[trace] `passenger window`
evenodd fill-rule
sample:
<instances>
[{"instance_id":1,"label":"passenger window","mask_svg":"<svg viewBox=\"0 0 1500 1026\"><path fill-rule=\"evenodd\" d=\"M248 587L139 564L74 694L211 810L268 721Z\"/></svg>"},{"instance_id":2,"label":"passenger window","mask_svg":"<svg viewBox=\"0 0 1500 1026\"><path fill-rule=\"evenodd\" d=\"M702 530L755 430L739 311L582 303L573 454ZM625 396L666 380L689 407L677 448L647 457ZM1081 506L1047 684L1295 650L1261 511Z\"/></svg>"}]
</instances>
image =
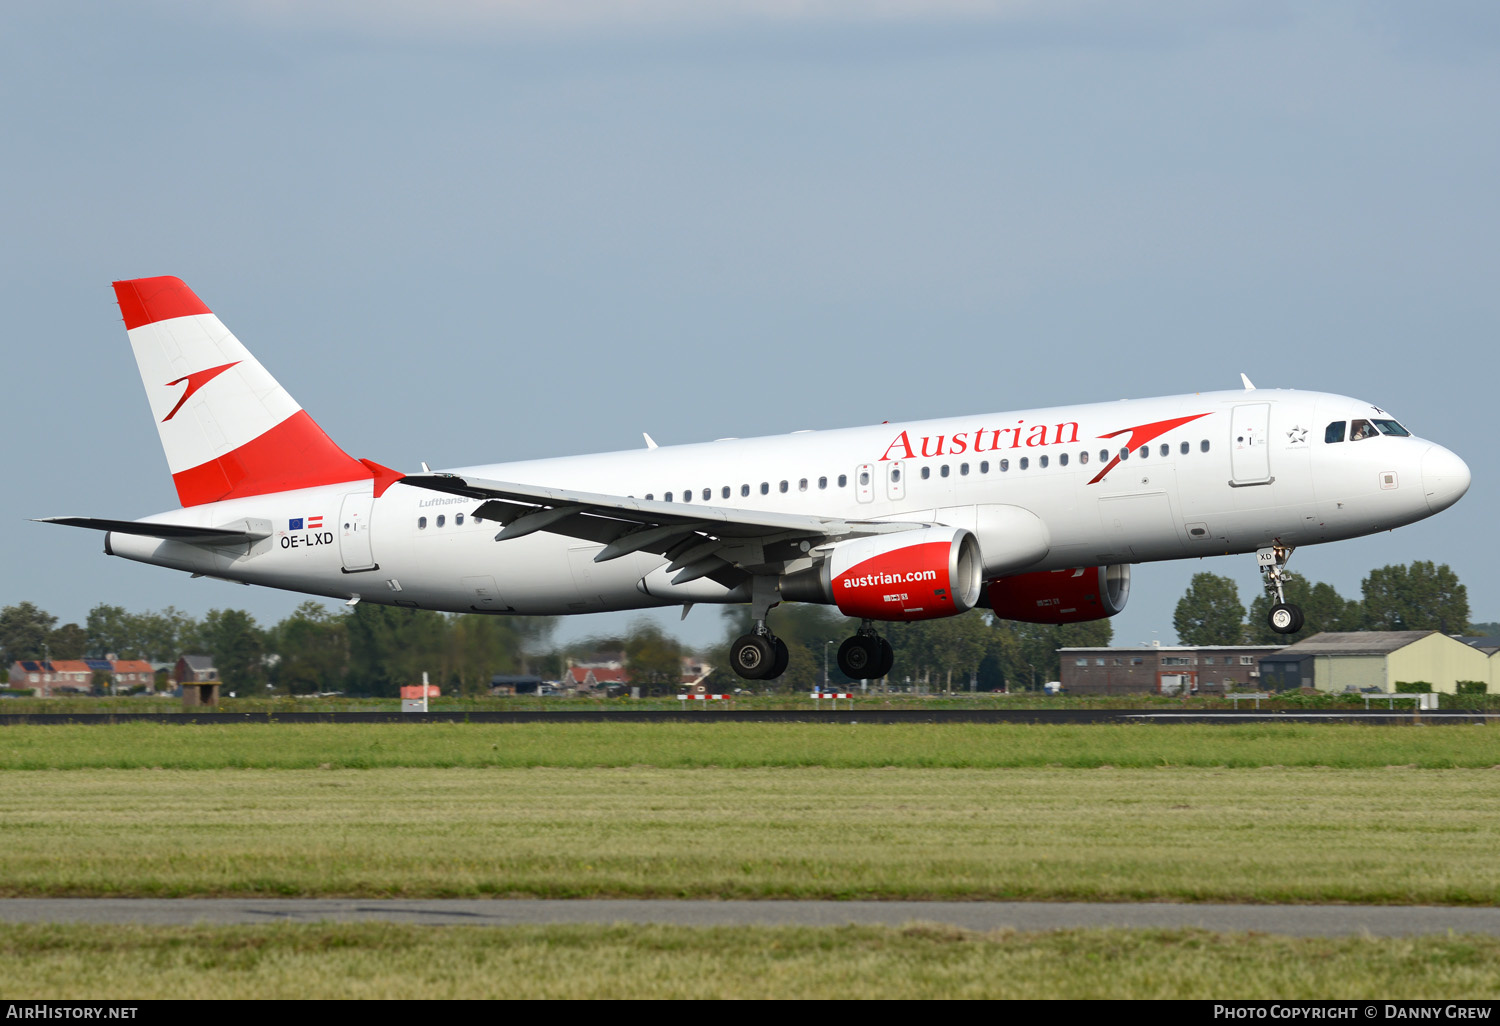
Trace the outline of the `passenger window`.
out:
<instances>
[{"instance_id":1,"label":"passenger window","mask_svg":"<svg viewBox=\"0 0 1500 1026\"><path fill-rule=\"evenodd\" d=\"M788 491L789 486L788 481L783 479L779 484L779 491L784 494Z\"/></svg>"},{"instance_id":2,"label":"passenger window","mask_svg":"<svg viewBox=\"0 0 1500 1026\"><path fill-rule=\"evenodd\" d=\"M456 514L454 519L455 523L455 526L461 526L464 522L464 514L459 513Z\"/></svg>"},{"instance_id":3,"label":"passenger window","mask_svg":"<svg viewBox=\"0 0 1500 1026\"><path fill-rule=\"evenodd\" d=\"M1390 420L1375 420L1374 423L1379 430L1383 434L1401 437L1409 437L1409 432L1397 422Z\"/></svg>"},{"instance_id":4,"label":"passenger window","mask_svg":"<svg viewBox=\"0 0 1500 1026\"><path fill-rule=\"evenodd\" d=\"M847 483L847 475L840 474L837 479L837 485L840 489L846 487Z\"/></svg>"},{"instance_id":5,"label":"passenger window","mask_svg":"<svg viewBox=\"0 0 1500 1026\"><path fill-rule=\"evenodd\" d=\"M1023 457L1019 459L1018 466L1019 470L1024 470L1028 469L1029 463L1029 457Z\"/></svg>"},{"instance_id":6,"label":"passenger window","mask_svg":"<svg viewBox=\"0 0 1500 1026\"><path fill-rule=\"evenodd\" d=\"M980 474L988 474L989 472L990 465L988 461L982 461L980 464Z\"/></svg>"},{"instance_id":7,"label":"passenger window","mask_svg":"<svg viewBox=\"0 0 1500 1026\"><path fill-rule=\"evenodd\" d=\"M1130 450L1127 448L1121 448L1119 452L1119 458L1123 461L1128 459L1130 455Z\"/></svg>"},{"instance_id":8,"label":"passenger window","mask_svg":"<svg viewBox=\"0 0 1500 1026\"><path fill-rule=\"evenodd\" d=\"M945 464L940 467L940 476L944 478L948 477L950 473L950 466Z\"/></svg>"},{"instance_id":9,"label":"passenger window","mask_svg":"<svg viewBox=\"0 0 1500 1026\"><path fill-rule=\"evenodd\" d=\"M1167 443L1162 443L1159 448L1159 455L1162 457L1167 457L1170 453L1170 447Z\"/></svg>"},{"instance_id":10,"label":"passenger window","mask_svg":"<svg viewBox=\"0 0 1500 1026\"><path fill-rule=\"evenodd\" d=\"M760 493L763 495L769 495L769 482L762 482L760 485Z\"/></svg>"},{"instance_id":11,"label":"passenger window","mask_svg":"<svg viewBox=\"0 0 1500 1026\"><path fill-rule=\"evenodd\" d=\"M1340 443L1345 440L1346 426L1346 422L1342 421L1337 421L1329 424L1325 430L1325 443Z\"/></svg>"},{"instance_id":12,"label":"passenger window","mask_svg":"<svg viewBox=\"0 0 1500 1026\"><path fill-rule=\"evenodd\" d=\"M1039 457L1039 468L1046 468L1049 464L1049 458L1046 454Z\"/></svg>"},{"instance_id":13,"label":"passenger window","mask_svg":"<svg viewBox=\"0 0 1500 1026\"><path fill-rule=\"evenodd\" d=\"M1069 454L1063 452L1059 457L1059 462L1060 466L1067 466L1069 461Z\"/></svg>"},{"instance_id":14,"label":"passenger window","mask_svg":"<svg viewBox=\"0 0 1500 1026\"><path fill-rule=\"evenodd\" d=\"M804 492L808 490L808 479L804 478L799 480L799 491Z\"/></svg>"},{"instance_id":15,"label":"passenger window","mask_svg":"<svg viewBox=\"0 0 1500 1026\"><path fill-rule=\"evenodd\" d=\"M750 493L750 486L746 483L747 484L742 484L741 488L740 493L742 497L748 497Z\"/></svg>"},{"instance_id":16,"label":"passenger window","mask_svg":"<svg viewBox=\"0 0 1500 1026\"><path fill-rule=\"evenodd\" d=\"M669 503L673 501L673 493L669 491L669 492L664 493L664 501Z\"/></svg>"},{"instance_id":17,"label":"passenger window","mask_svg":"<svg viewBox=\"0 0 1500 1026\"><path fill-rule=\"evenodd\" d=\"M722 499L726 500L730 498L731 494L731 487L726 485L722 487L721 494Z\"/></svg>"},{"instance_id":18,"label":"passenger window","mask_svg":"<svg viewBox=\"0 0 1500 1026\"><path fill-rule=\"evenodd\" d=\"M1372 424L1367 420L1363 419L1356 419L1351 422L1350 431L1350 440L1355 441L1373 437L1377 434L1376 430Z\"/></svg>"},{"instance_id":19,"label":"passenger window","mask_svg":"<svg viewBox=\"0 0 1500 1026\"><path fill-rule=\"evenodd\" d=\"M646 501L653 501L654 497L652 493L647 493L645 497Z\"/></svg>"},{"instance_id":20,"label":"passenger window","mask_svg":"<svg viewBox=\"0 0 1500 1026\"><path fill-rule=\"evenodd\" d=\"M1200 451L1206 453L1210 450L1210 441L1204 438L1200 443Z\"/></svg>"},{"instance_id":21,"label":"passenger window","mask_svg":"<svg viewBox=\"0 0 1500 1026\"><path fill-rule=\"evenodd\" d=\"M1186 455L1190 453L1190 443L1184 440L1180 444L1180 454Z\"/></svg>"},{"instance_id":22,"label":"passenger window","mask_svg":"<svg viewBox=\"0 0 1500 1026\"><path fill-rule=\"evenodd\" d=\"M427 526L427 518L424 516L418 518L418 529L425 529Z\"/></svg>"},{"instance_id":23,"label":"passenger window","mask_svg":"<svg viewBox=\"0 0 1500 1026\"><path fill-rule=\"evenodd\" d=\"M1139 449L1138 454L1139 458L1144 459L1148 457L1150 453L1150 449L1149 446L1143 446Z\"/></svg>"},{"instance_id":24,"label":"passenger window","mask_svg":"<svg viewBox=\"0 0 1500 1026\"><path fill-rule=\"evenodd\" d=\"M921 473L920 475L923 480L929 479L931 474L931 468L927 466L921 467Z\"/></svg>"},{"instance_id":25,"label":"passenger window","mask_svg":"<svg viewBox=\"0 0 1500 1026\"><path fill-rule=\"evenodd\" d=\"M1100 450L1099 457L1099 462L1107 462L1110 457L1108 450Z\"/></svg>"},{"instance_id":26,"label":"passenger window","mask_svg":"<svg viewBox=\"0 0 1500 1026\"><path fill-rule=\"evenodd\" d=\"M682 500L684 503L688 503L692 501L692 493L691 489L688 489L684 491Z\"/></svg>"},{"instance_id":27,"label":"passenger window","mask_svg":"<svg viewBox=\"0 0 1500 1026\"><path fill-rule=\"evenodd\" d=\"M825 476L821 476L818 480L818 486L820 490L826 490L828 483L828 478Z\"/></svg>"},{"instance_id":28,"label":"passenger window","mask_svg":"<svg viewBox=\"0 0 1500 1026\"><path fill-rule=\"evenodd\" d=\"M1079 453L1079 461L1081 465L1086 465L1089 461L1089 454L1086 450Z\"/></svg>"},{"instance_id":29,"label":"passenger window","mask_svg":"<svg viewBox=\"0 0 1500 1026\"><path fill-rule=\"evenodd\" d=\"M967 476L969 473L969 463L964 463L960 465L960 472L959 470L961 476Z\"/></svg>"},{"instance_id":30,"label":"passenger window","mask_svg":"<svg viewBox=\"0 0 1500 1026\"><path fill-rule=\"evenodd\" d=\"M998 461L998 469L1002 472L1007 472L1009 468L1009 460L1004 458L1003 458Z\"/></svg>"},{"instance_id":31,"label":"passenger window","mask_svg":"<svg viewBox=\"0 0 1500 1026\"><path fill-rule=\"evenodd\" d=\"M436 527L441 528L446 525L445 524L446 519L445 515L437 515L435 523L436 523Z\"/></svg>"},{"instance_id":32,"label":"passenger window","mask_svg":"<svg viewBox=\"0 0 1500 1026\"><path fill-rule=\"evenodd\" d=\"M868 471L861 471L859 477L859 485L862 487L870 485L870 475Z\"/></svg>"}]
</instances>

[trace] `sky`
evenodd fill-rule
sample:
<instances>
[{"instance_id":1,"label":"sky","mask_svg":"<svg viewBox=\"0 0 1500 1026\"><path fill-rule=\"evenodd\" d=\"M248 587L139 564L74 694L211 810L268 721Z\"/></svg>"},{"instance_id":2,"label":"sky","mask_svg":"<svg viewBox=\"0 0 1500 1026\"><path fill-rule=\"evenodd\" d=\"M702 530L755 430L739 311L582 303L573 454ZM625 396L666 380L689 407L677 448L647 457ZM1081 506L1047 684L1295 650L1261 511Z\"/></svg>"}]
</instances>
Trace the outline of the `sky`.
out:
<instances>
[{"instance_id":1,"label":"sky","mask_svg":"<svg viewBox=\"0 0 1500 1026\"><path fill-rule=\"evenodd\" d=\"M1467 586L1474 620L1500 620L1500 561L1490 525L1499 490L1492 439L1500 234L1500 6L1481 2L1251 2L730 0L724 3L352 0L90 3L0 6L0 202L4 489L0 606L29 599L67 623L102 601L134 609L242 607L269 626L302 599L104 557L97 534L27 522L50 514L136 518L177 506L109 282L164 273L182 277L346 451L404 470L636 448L644 430L661 444L1236 387L1243 371L1260 387L1335 391L1371 401L1468 461L1475 483L1459 505L1432 519L1375 537L1298 550L1289 567L1355 598L1370 568L1420 559L1450 564ZM1252 555L1137 566L1116 642L1173 642L1172 610L1196 571L1233 576L1247 607L1260 590ZM693 645L719 640L721 617L704 607L661 620ZM636 613L565 620L560 638L621 630Z\"/></svg>"}]
</instances>

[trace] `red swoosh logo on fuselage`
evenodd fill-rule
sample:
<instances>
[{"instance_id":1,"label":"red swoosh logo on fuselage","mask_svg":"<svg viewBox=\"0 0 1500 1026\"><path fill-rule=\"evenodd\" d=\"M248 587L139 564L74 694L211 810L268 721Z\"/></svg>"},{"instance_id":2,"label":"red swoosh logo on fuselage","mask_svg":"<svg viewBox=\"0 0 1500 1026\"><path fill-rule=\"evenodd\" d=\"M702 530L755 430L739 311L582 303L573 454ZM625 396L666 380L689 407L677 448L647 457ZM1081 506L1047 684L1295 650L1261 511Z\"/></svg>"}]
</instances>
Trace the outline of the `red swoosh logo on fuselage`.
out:
<instances>
[{"instance_id":1,"label":"red swoosh logo on fuselage","mask_svg":"<svg viewBox=\"0 0 1500 1026\"><path fill-rule=\"evenodd\" d=\"M163 423L171 420L189 398L197 391L224 371L236 365L242 361L235 361L230 363L192 373L167 383L165 387L171 387L187 381L187 387L184 392L170 412L163 419Z\"/></svg>"},{"instance_id":2,"label":"red swoosh logo on fuselage","mask_svg":"<svg viewBox=\"0 0 1500 1026\"><path fill-rule=\"evenodd\" d=\"M1208 415L1207 412L1118 430L1098 437L1102 439L1110 439L1131 431L1131 436L1124 449L1134 449L1147 444L1168 431ZM1101 481L1121 460L1118 452L1108 463L1088 484L1092 485Z\"/></svg>"}]
</instances>

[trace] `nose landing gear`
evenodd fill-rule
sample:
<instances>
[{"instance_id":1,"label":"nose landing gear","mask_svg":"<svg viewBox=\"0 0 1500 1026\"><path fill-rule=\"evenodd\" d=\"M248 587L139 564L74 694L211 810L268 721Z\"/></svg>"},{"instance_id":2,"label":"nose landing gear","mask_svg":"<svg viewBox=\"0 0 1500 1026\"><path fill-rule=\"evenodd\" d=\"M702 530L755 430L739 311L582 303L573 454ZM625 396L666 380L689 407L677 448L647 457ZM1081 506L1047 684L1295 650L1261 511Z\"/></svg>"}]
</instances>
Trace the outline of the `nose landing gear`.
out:
<instances>
[{"instance_id":1,"label":"nose landing gear","mask_svg":"<svg viewBox=\"0 0 1500 1026\"><path fill-rule=\"evenodd\" d=\"M1305 623L1304 614L1299 606L1286 602L1283 589L1285 581L1285 567L1294 548L1277 543L1258 549L1257 556L1264 586L1268 595L1276 600L1267 616L1271 630L1279 634L1292 634L1302 629Z\"/></svg>"}]
</instances>

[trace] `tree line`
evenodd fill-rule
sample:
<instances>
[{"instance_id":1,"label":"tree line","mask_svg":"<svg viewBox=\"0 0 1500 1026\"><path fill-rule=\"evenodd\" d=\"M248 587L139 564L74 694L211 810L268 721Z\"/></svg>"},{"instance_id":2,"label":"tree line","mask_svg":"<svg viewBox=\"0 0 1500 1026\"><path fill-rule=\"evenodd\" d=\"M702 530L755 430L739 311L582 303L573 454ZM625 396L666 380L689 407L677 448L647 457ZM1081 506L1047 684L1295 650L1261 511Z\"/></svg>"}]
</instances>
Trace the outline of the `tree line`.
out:
<instances>
[{"instance_id":1,"label":"tree line","mask_svg":"<svg viewBox=\"0 0 1500 1026\"><path fill-rule=\"evenodd\" d=\"M83 624L63 623L28 601L0 609L0 652L5 668L22 659L122 658L171 663L184 653L210 654L227 688L247 693L302 694L333 691L388 696L427 673L444 691L479 695L495 674L526 673L559 680L570 658L583 662L620 657L629 670L631 682L649 693L670 693L679 686L684 645L651 620L642 617L621 635L557 644L555 618L442 613L366 603L331 611L316 601L305 601L281 622L263 628L244 610L212 609L199 619L171 607L151 613L103 603L92 608ZM1174 623L1180 643L1190 645L1286 644L1321 630L1438 630L1448 633L1500 634L1500 624L1470 624L1467 592L1448 565L1419 562L1374 570L1362 581L1361 599L1345 599L1330 585L1289 574L1286 599L1302 606L1308 623L1297 635L1275 635L1265 621L1271 600L1260 595L1246 611L1233 579L1209 573L1198 573L1176 607ZM889 685L934 691L1033 690L1059 677L1059 648L1107 646L1114 636L1110 620L1050 626L998 620L983 609L955 617L880 626L897 658ZM790 650L787 672L775 682L744 682L728 669L727 646L751 626L748 606L724 607L722 641L701 655L715 670L706 682L715 692L744 687L796 690L852 685L837 669L837 646L860 625L827 606L786 603L773 613L774 629Z\"/></svg>"},{"instance_id":2,"label":"tree line","mask_svg":"<svg viewBox=\"0 0 1500 1026\"><path fill-rule=\"evenodd\" d=\"M156 612L134 612L104 603L91 609L84 624L57 624L57 618L26 601L0 610L0 654L7 669L17 660L102 658L141 659L157 663L174 662L183 654L209 654L227 689L246 694L273 692L289 695L348 690L371 695L395 695L400 686L417 682L427 670L435 682L463 693L480 693L495 673L529 672L538 652L545 661L555 621L550 618L465 616L362 603L335 613L309 599L276 625L262 628L245 610L211 609L199 620L172 607Z\"/></svg>"},{"instance_id":3,"label":"tree line","mask_svg":"<svg viewBox=\"0 0 1500 1026\"><path fill-rule=\"evenodd\" d=\"M569 663L621 658L633 683L648 693L672 693L679 687L685 646L650 619L640 618L623 634L556 644L554 618L441 613L365 603L332 612L317 601L305 601L282 621L264 628L245 610L212 609L199 619L174 608L136 613L118 605L100 604L91 609L84 623L57 624L57 618L27 601L0 610L0 656L6 669L16 660L102 658L109 656L166 663L190 653L210 655L226 688L244 694L341 692L390 696L425 673L449 693L482 694L494 674L531 674L559 680ZM976 610L954 618L882 625L898 661L890 684L938 691L1032 689L1058 677L1058 647L1109 644L1113 632L1108 621L1058 626L997 622L985 611ZM715 669L707 682L718 692L746 686L792 690L851 686L836 666L837 646L859 626L830 607L787 603L773 614L777 634L788 644L790 659L786 673L776 681L747 684L728 670L727 645L750 627L748 607L725 608L723 640L701 655Z\"/></svg>"},{"instance_id":4,"label":"tree line","mask_svg":"<svg viewBox=\"0 0 1500 1026\"><path fill-rule=\"evenodd\" d=\"M1264 593L1253 600L1248 610L1241 602L1234 579L1206 572L1195 574L1175 609L1173 624L1182 645L1290 644L1322 631L1387 631L1436 630L1446 634L1500 634L1500 624L1472 624L1466 588L1448 564L1436 565L1430 561L1416 561L1408 565L1389 565L1372 571L1362 580L1360 599L1345 598L1326 582L1313 582L1295 573L1288 573L1284 591L1287 602L1302 606L1306 623L1296 634L1280 635L1270 629L1267 617L1274 600Z\"/></svg>"}]
</instances>

